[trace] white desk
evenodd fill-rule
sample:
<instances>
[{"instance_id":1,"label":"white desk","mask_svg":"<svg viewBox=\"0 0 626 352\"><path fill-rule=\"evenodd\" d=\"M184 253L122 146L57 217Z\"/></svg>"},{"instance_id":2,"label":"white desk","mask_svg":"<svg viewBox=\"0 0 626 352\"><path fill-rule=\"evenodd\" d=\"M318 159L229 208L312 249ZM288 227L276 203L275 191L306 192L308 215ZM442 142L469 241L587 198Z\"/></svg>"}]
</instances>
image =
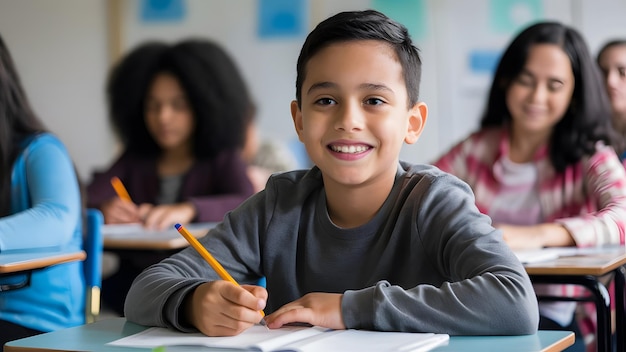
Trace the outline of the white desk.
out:
<instances>
[{"instance_id":1,"label":"white desk","mask_svg":"<svg viewBox=\"0 0 626 352\"><path fill-rule=\"evenodd\" d=\"M565 248L561 249L555 248L547 248L546 251L560 251L560 255L554 259L523 264L533 283L554 284L571 284L585 287L592 295L591 299L582 299L586 301L591 301L595 303L597 312L598 336L597 341L598 351L611 351L610 297L607 290L600 280L602 276L613 273L615 282L615 292L617 352L626 352L626 330L624 302L625 298L624 286L626 279L626 246L612 246L602 248ZM540 299L551 300L569 300L580 301L581 299L571 299L564 297L545 297L541 296Z\"/></svg>"},{"instance_id":2,"label":"white desk","mask_svg":"<svg viewBox=\"0 0 626 352\"><path fill-rule=\"evenodd\" d=\"M153 231L144 229L140 224L125 224L123 225L104 225L102 230L104 241L103 245L106 250L174 250L183 248L189 245L183 236L174 228L160 231ZM216 226L217 223L195 223L184 226L188 231L197 238L201 238L207 234L209 230Z\"/></svg>"},{"instance_id":3,"label":"white desk","mask_svg":"<svg viewBox=\"0 0 626 352\"><path fill-rule=\"evenodd\" d=\"M86 259L86 252L82 251L40 251L9 253L0 253L0 277L22 274L27 274L26 280L19 283L8 285L0 285L0 292L21 288L29 285L32 271L59 264L75 261L81 261Z\"/></svg>"}]
</instances>

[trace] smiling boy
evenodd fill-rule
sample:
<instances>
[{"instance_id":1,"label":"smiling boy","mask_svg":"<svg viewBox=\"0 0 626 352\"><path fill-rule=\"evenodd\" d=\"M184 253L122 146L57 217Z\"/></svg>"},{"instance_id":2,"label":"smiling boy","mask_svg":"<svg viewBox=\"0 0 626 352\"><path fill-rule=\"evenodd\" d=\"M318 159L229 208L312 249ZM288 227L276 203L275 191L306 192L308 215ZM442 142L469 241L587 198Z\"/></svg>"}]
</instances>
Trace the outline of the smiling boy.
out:
<instances>
[{"instance_id":1,"label":"smiling boy","mask_svg":"<svg viewBox=\"0 0 626 352\"><path fill-rule=\"evenodd\" d=\"M264 309L268 326L273 329L295 321L336 329L354 328L387 331L433 332L461 335L531 334L537 330L537 300L524 269L486 217L477 211L470 188L458 179L428 165L412 165L399 161L401 145L415 143L424 129L428 107L417 99L422 64L406 28L377 11L342 12L320 23L307 37L297 63L296 100L290 104L295 128L315 166L311 169L274 175L264 189L225 217L201 242L239 283L250 284L239 286L221 280L191 247L142 272L133 285L126 300L126 318L139 324L165 326L184 331L200 331L209 336L236 335L261 320L259 310ZM259 277L267 277L267 289L252 285Z\"/></svg>"}]
</instances>

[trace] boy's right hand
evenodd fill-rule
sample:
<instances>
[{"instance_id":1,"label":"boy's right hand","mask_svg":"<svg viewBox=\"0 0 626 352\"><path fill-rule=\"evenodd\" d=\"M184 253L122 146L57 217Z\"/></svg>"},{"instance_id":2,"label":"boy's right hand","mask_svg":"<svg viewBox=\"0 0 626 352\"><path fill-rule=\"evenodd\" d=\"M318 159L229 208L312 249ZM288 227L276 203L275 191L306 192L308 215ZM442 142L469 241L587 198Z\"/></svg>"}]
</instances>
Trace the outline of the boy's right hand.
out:
<instances>
[{"instance_id":1,"label":"boy's right hand","mask_svg":"<svg viewBox=\"0 0 626 352\"><path fill-rule=\"evenodd\" d=\"M124 200L118 197L114 197L102 204L101 209L106 224L119 224L140 222L138 206L132 202Z\"/></svg>"},{"instance_id":2,"label":"boy's right hand","mask_svg":"<svg viewBox=\"0 0 626 352\"><path fill-rule=\"evenodd\" d=\"M197 328L202 333L208 336L235 336L261 321L262 317L260 311L265 308L267 297L267 290L261 286L245 285L238 286L230 282L222 280L218 280L202 284L195 289L186 299L183 307L187 321Z\"/></svg>"}]
</instances>

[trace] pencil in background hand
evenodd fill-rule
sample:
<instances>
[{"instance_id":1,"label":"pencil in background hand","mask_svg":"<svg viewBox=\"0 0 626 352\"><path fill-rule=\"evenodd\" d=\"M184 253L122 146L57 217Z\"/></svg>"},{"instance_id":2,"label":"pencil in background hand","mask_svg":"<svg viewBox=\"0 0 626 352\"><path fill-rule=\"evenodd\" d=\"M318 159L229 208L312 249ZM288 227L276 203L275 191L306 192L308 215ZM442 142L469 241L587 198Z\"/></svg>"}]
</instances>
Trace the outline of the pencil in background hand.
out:
<instances>
[{"instance_id":1,"label":"pencil in background hand","mask_svg":"<svg viewBox=\"0 0 626 352\"><path fill-rule=\"evenodd\" d=\"M132 200L129 194L120 179L116 176L115 176L111 178L111 183L119 198L126 201L132 202Z\"/></svg>"},{"instance_id":2,"label":"pencil in background hand","mask_svg":"<svg viewBox=\"0 0 626 352\"><path fill-rule=\"evenodd\" d=\"M209 253L207 249L201 245L199 241L185 229L182 225L177 223L175 226L176 229L190 244L208 263L217 273L222 279L230 282L238 286L239 285L234 279L213 256ZM260 323L262 325L266 325L265 319L263 318ZM259 311L264 318L265 315L263 311Z\"/></svg>"}]
</instances>

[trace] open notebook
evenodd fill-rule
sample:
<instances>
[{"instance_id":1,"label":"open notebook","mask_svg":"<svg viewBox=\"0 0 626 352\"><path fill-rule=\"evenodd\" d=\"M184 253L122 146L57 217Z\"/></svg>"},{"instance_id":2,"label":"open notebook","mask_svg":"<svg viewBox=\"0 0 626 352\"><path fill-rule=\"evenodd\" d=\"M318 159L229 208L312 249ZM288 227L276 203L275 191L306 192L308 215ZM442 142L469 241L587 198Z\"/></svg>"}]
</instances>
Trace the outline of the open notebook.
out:
<instances>
[{"instance_id":1,"label":"open notebook","mask_svg":"<svg viewBox=\"0 0 626 352\"><path fill-rule=\"evenodd\" d=\"M514 250L513 252L522 264L530 264L548 261L560 258L561 257L569 257L583 255L590 255L600 253L607 250L607 248L620 248L616 246L602 246L598 247L587 247L583 248L573 247L552 247L539 249L521 250Z\"/></svg>"},{"instance_id":2,"label":"open notebook","mask_svg":"<svg viewBox=\"0 0 626 352\"><path fill-rule=\"evenodd\" d=\"M544 249L520 250L515 250L514 253L518 259L522 264L529 264L548 261L553 260L559 258L559 253L548 248Z\"/></svg>"},{"instance_id":3,"label":"open notebook","mask_svg":"<svg viewBox=\"0 0 626 352\"><path fill-rule=\"evenodd\" d=\"M182 238L178 231L173 227L162 230L148 230L138 223L130 223L128 224L108 224L103 226L102 231L104 237L112 239L119 238L146 237L147 236L154 238L167 237ZM186 228L195 235L195 232L199 232L202 236L210 229L216 226L217 223L209 222L203 223L194 223L186 225Z\"/></svg>"},{"instance_id":4,"label":"open notebook","mask_svg":"<svg viewBox=\"0 0 626 352\"><path fill-rule=\"evenodd\" d=\"M333 330L317 327L308 327L286 326L279 329L269 329L260 325L256 325L238 335L231 337L208 337L199 333L184 333L162 328L150 328L141 332L109 343L108 345L118 346L151 348L167 346L166 351L193 350L193 346L248 351L286 352L339 351L345 352L354 351L374 351L378 352L393 351L428 351L437 346L448 343L449 338L448 334L384 332L359 330Z\"/></svg>"}]
</instances>

